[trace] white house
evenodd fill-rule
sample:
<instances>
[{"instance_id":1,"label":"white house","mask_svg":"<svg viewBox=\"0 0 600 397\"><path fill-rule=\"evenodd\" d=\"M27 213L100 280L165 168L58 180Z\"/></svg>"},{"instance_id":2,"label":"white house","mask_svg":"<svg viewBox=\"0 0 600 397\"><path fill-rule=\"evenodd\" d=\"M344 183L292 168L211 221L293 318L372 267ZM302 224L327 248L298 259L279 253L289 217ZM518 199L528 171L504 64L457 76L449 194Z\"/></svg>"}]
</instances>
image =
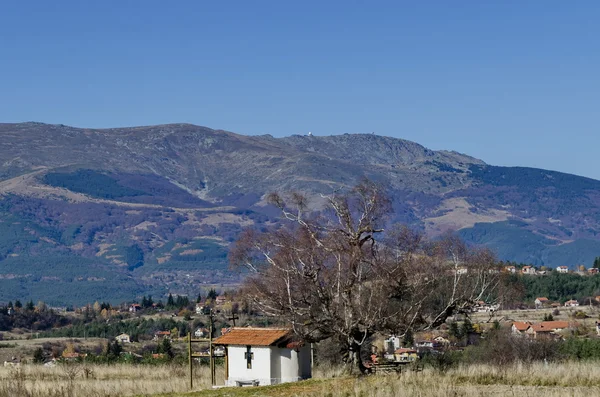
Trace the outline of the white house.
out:
<instances>
[{"instance_id":1,"label":"white house","mask_svg":"<svg viewBox=\"0 0 600 397\"><path fill-rule=\"evenodd\" d=\"M578 307L579 305L578 301L576 300L568 300L570 301L566 301L564 305L566 307Z\"/></svg>"},{"instance_id":2,"label":"white house","mask_svg":"<svg viewBox=\"0 0 600 397\"><path fill-rule=\"evenodd\" d=\"M215 340L213 344L226 346L226 365L225 382L227 386L264 385L270 385L301 380L311 378L312 372L311 351L310 346L294 339L291 330L278 328L240 328L236 327Z\"/></svg>"},{"instance_id":3,"label":"white house","mask_svg":"<svg viewBox=\"0 0 600 397\"><path fill-rule=\"evenodd\" d=\"M556 269L557 272L562 273L568 273L569 271L569 270L568 266L558 266Z\"/></svg>"},{"instance_id":4,"label":"white house","mask_svg":"<svg viewBox=\"0 0 600 397\"><path fill-rule=\"evenodd\" d=\"M524 274L530 275L534 275L536 274L536 270L535 267L531 266L524 266L521 271L523 275Z\"/></svg>"},{"instance_id":5,"label":"white house","mask_svg":"<svg viewBox=\"0 0 600 397\"><path fill-rule=\"evenodd\" d=\"M536 308L543 307L543 306L548 304L549 302L548 298L544 297L539 297L534 301Z\"/></svg>"},{"instance_id":6,"label":"white house","mask_svg":"<svg viewBox=\"0 0 600 397\"><path fill-rule=\"evenodd\" d=\"M199 328L194 332L194 336L198 338L204 338L209 336L209 330L205 328Z\"/></svg>"},{"instance_id":7,"label":"white house","mask_svg":"<svg viewBox=\"0 0 600 397\"><path fill-rule=\"evenodd\" d=\"M121 343L130 343L130 336L127 334L123 333L115 337L116 341L117 341Z\"/></svg>"}]
</instances>

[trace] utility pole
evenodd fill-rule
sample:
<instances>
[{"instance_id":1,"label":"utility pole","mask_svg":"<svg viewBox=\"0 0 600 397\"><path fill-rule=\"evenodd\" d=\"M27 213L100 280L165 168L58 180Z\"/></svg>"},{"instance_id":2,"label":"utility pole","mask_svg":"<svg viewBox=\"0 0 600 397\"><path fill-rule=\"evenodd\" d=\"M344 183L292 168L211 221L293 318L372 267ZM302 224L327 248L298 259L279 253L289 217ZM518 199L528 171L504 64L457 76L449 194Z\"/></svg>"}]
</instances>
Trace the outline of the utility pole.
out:
<instances>
[{"instance_id":1,"label":"utility pole","mask_svg":"<svg viewBox=\"0 0 600 397\"><path fill-rule=\"evenodd\" d=\"M210 365L211 381L211 385L214 386L215 384L215 367L213 347L213 317L214 313L212 309L210 311L209 318L209 322L210 326L209 331L209 355Z\"/></svg>"},{"instance_id":2,"label":"utility pole","mask_svg":"<svg viewBox=\"0 0 600 397\"><path fill-rule=\"evenodd\" d=\"M187 332L188 343L188 347L189 367L189 385L191 391L193 388L193 364L192 349L191 332Z\"/></svg>"},{"instance_id":3,"label":"utility pole","mask_svg":"<svg viewBox=\"0 0 600 397\"><path fill-rule=\"evenodd\" d=\"M206 353L193 353L192 347L192 343L209 343L209 351L208 353L210 366L211 380L211 384L213 387L216 383L216 370L214 354L212 340L213 342L213 328L214 318L213 320L214 313L211 308L209 315L209 323L210 329L209 334L209 338L197 339L192 339L191 331L188 331L187 335L188 341L188 353L189 361L188 359L189 373L189 384L190 390L193 389L193 358L201 358L206 357Z\"/></svg>"}]
</instances>

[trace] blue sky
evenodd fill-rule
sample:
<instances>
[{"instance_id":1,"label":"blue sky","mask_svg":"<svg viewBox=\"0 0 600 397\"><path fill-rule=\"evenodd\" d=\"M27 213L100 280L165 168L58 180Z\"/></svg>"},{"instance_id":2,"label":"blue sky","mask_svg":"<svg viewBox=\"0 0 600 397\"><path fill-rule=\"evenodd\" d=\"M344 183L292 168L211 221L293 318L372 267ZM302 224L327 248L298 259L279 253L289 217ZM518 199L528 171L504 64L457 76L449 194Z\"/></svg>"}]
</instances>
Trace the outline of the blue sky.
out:
<instances>
[{"instance_id":1,"label":"blue sky","mask_svg":"<svg viewBox=\"0 0 600 397\"><path fill-rule=\"evenodd\" d=\"M600 179L600 168L595 164L600 143L600 1L387 1L299 1L77 1L5 1L0 6L0 122L37 121L87 127L111 127L186 122L248 134L289 135L311 131L316 135L369 132L413 140L431 148L458 150L497 165L523 165L563 171Z\"/></svg>"}]
</instances>

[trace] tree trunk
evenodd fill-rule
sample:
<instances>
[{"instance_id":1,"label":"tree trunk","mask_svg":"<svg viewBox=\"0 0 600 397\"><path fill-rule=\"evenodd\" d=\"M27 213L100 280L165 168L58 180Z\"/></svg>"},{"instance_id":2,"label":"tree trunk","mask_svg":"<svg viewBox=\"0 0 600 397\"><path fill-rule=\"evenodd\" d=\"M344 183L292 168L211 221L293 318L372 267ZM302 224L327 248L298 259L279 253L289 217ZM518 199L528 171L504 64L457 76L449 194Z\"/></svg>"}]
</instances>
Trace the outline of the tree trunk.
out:
<instances>
[{"instance_id":1,"label":"tree trunk","mask_svg":"<svg viewBox=\"0 0 600 397\"><path fill-rule=\"evenodd\" d=\"M360 374L365 374L368 372L368 368L364 364L361 357L361 345L353 341L347 348L346 362L349 368L350 375L351 373L352 375L357 368Z\"/></svg>"}]
</instances>

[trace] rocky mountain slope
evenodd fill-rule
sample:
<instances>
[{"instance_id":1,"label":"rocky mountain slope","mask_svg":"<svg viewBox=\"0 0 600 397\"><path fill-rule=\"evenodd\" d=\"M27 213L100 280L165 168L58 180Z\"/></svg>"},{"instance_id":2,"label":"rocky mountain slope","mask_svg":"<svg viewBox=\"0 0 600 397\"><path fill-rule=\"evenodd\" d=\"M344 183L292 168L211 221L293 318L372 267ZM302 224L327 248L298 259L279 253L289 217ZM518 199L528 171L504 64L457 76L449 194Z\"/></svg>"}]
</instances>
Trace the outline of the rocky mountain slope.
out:
<instances>
[{"instance_id":1,"label":"rocky mountain slope","mask_svg":"<svg viewBox=\"0 0 600 397\"><path fill-rule=\"evenodd\" d=\"M394 218L434 235L453 229L470 241L492 247L504 259L550 265L589 263L600 253L600 182L572 175L536 169L515 167L495 167L461 153L430 150L414 142L368 134L347 134L335 136L295 136L277 139L270 136L247 136L186 124L110 129L83 129L38 123L0 124L0 301L18 298L44 299L56 303L129 299L137 294L152 292L159 297L168 292L193 292L206 283L235 283L241 275L228 270L226 260L227 246L243 227L277 222L277 213L263 201L266 192L300 190L315 198L312 205L319 207L318 194L350 186L364 176L385 183L393 197Z\"/></svg>"}]
</instances>

